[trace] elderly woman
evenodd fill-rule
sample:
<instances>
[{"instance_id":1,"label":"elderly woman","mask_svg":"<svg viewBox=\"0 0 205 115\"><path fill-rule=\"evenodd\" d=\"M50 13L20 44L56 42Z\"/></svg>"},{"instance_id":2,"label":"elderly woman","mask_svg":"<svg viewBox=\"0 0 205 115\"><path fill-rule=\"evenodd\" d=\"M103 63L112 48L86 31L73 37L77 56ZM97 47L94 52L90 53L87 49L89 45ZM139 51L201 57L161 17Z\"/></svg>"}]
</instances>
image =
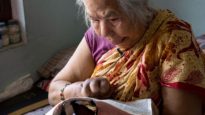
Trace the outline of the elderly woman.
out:
<instances>
[{"instance_id":1,"label":"elderly woman","mask_svg":"<svg viewBox=\"0 0 205 115\"><path fill-rule=\"evenodd\" d=\"M78 0L77 2L84 11L86 20L90 27L85 34L81 42L72 57L66 65L51 82L49 90L49 100L50 104L55 105L62 100L68 99L74 97L91 97L100 99L104 99L108 98L122 101L123 102L132 101L140 99L151 98L153 101L159 108L160 113L168 115L201 115L203 110L202 108L205 95L205 58L202 52L196 43L189 24L175 17L174 14L167 10L155 10L149 7L146 0Z\"/></svg>"}]
</instances>

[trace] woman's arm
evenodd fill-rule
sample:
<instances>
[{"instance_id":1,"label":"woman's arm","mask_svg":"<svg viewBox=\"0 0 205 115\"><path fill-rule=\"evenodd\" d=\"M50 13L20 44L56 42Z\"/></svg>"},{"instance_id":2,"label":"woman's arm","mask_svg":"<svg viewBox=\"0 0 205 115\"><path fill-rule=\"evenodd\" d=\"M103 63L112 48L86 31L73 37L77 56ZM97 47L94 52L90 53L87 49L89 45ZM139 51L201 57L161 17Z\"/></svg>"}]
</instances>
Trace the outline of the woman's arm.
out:
<instances>
[{"instance_id":1,"label":"woman's arm","mask_svg":"<svg viewBox=\"0 0 205 115\"><path fill-rule=\"evenodd\" d=\"M60 91L65 85L67 82L74 83L66 87L63 93L64 93L65 98L76 97L81 96L80 90L81 90L82 81L90 77L94 69L95 65L94 61L91 54L90 50L87 44L85 39L83 38L73 55L65 66L55 77L51 82L49 88L49 103L52 105L54 105L60 102Z\"/></svg>"},{"instance_id":2,"label":"woman's arm","mask_svg":"<svg viewBox=\"0 0 205 115\"><path fill-rule=\"evenodd\" d=\"M163 115L202 115L202 99L196 95L193 94L179 89L170 88L166 87L163 87L162 90L163 104L162 109Z\"/></svg>"}]
</instances>

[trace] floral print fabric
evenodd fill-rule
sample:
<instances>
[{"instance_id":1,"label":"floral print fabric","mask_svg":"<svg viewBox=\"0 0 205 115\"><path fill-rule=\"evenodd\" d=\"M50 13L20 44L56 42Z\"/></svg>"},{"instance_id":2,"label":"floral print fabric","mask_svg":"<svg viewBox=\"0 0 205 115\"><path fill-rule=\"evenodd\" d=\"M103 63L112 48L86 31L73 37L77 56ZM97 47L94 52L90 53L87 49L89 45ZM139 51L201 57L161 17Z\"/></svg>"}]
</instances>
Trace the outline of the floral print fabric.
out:
<instances>
[{"instance_id":1,"label":"floral print fabric","mask_svg":"<svg viewBox=\"0 0 205 115\"><path fill-rule=\"evenodd\" d=\"M104 77L108 79L114 91L112 95L113 98L118 100L125 101L130 101L138 99L147 98L152 98L153 101L157 103L160 101L160 88L162 86L175 88L182 89L197 93L205 96L205 59L204 55L195 40L192 33L191 28L189 24L183 21L176 18L173 13L167 10L160 10L143 36L143 38L133 47L125 51L119 52L117 47L114 48L105 53L98 62L96 67L93 73L92 77Z\"/></svg>"}]
</instances>

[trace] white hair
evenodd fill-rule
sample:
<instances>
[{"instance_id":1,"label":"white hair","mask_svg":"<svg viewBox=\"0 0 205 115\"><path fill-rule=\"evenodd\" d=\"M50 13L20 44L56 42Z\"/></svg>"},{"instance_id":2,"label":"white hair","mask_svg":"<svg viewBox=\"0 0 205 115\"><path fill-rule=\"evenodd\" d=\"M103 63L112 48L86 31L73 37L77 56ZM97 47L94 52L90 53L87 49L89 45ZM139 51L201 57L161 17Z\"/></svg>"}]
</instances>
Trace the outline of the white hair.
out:
<instances>
[{"instance_id":1,"label":"white hair","mask_svg":"<svg viewBox=\"0 0 205 115\"><path fill-rule=\"evenodd\" d=\"M152 8L148 6L148 0L115 0L118 2L119 6L121 9L132 23L134 24L139 21L141 23L145 26L146 26L148 22L152 19L153 15L153 10ZM86 25L89 25L89 21L86 10L85 11L85 6L84 1L86 0L76 0L76 3L79 7L81 12L84 14Z\"/></svg>"}]
</instances>

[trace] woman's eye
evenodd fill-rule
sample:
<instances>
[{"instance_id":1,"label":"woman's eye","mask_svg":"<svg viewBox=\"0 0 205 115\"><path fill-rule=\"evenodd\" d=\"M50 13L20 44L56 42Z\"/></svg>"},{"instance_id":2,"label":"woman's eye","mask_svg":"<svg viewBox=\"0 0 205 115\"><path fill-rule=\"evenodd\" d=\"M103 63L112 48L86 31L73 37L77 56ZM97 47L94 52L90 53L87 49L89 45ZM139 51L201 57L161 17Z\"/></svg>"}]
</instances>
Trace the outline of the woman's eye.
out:
<instances>
[{"instance_id":1,"label":"woman's eye","mask_svg":"<svg viewBox=\"0 0 205 115\"><path fill-rule=\"evenodd\" d=\"M111 19L111 21L115 21L119 19L117 18L113 18L115 19Z\"/></svg>"},{"instance_id":2,"label":"woman's eye","mask_svg":"<svg viewBox=\"0 0 205 115\"><path fill-rule=\"evenodd\" d=\"M91 19L92 22L99 22L99 20L97 19Z\"/></svg>"},{"instance_id":3,"label":"woman's eye","mask_svg":"<svg viewBox=\"0 0 205 115\"><path fill-rule=\"evenodd\" d=\"M119 20L119 18L111 18L110 21L114 22Z\"/></svg>"},{"instance_id":4,"label":"woman's eye","mask_svg":"<svg viewBox=\"0 0 205 115\"><path fill-rule=\"evenodd\" d=\"M119 24L120 20L120 18L113 18L109 19L109 20L112 25L116 25Z\"/></svg>"}]
</instances>

